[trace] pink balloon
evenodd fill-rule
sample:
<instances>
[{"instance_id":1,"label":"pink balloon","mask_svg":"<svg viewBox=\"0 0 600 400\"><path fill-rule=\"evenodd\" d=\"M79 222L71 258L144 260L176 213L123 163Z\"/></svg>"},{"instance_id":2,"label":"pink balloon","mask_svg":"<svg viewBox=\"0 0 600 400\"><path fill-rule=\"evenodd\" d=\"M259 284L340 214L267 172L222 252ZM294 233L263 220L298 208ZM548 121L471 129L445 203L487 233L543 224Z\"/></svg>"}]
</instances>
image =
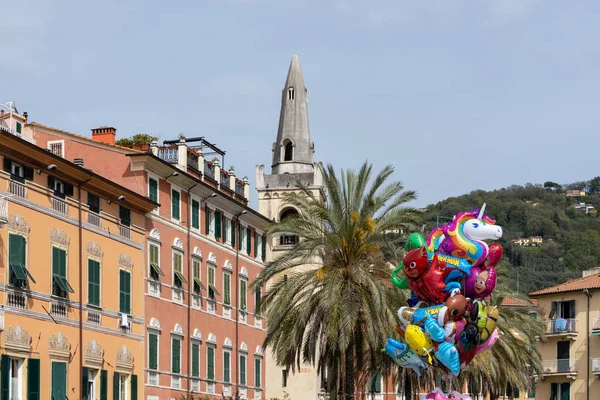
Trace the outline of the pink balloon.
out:
<instances>
[{"instance_id":1,"label":"pink balloon","mask_svg":"<svg viewBox=\"0 0 600 400\"><path fill-rule=\"evenodd\" d=\"M480 344L477 350L476 354L478 354L482 352L490 349L495 344L499 337L499 334L497 329L495 329L491 336L484 342Z\"/></svg>"}]
</instances>

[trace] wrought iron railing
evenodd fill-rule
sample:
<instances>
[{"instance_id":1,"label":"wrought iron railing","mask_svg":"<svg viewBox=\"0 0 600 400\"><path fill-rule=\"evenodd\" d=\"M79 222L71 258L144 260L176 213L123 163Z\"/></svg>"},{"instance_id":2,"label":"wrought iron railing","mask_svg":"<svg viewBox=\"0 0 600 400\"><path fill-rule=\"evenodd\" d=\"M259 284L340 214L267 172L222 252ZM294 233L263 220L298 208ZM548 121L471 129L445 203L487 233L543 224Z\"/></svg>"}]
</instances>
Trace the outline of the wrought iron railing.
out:
<instances>
[{"instance_id":1,"label":"wrought iron railing","mask_svg":"<svg viewBox=\"0 0 600 400\"><path fill-rule=\"evenodd\" d=\"M159 148L158 155L159 158L166 162L176 164L178 161L178 150L175 146L175 148Z\"/></svg>"},{"instance_id":2,"label":"wrought iron railing","mask_svg":"<svg viewBox=\"0 0 600 400\"><path fill-rule=\"evenodd\" d=\"M572 333L577 332L576 319L572 319L556 318L558 319L547 320L545 321L546 325L546 334L551 334Z\"/></svg>"},{"instance_id":3,"label":"wrought iron railing","mask_svg":"<svg viewBox=\"0 0 600 400\"><path fill-rule=\"evenodd\" d=\"M236 181L235 184L235 193L243 197L244 195L244 183L242 183L238 181Z\"/></svg>"},{"instance_id":4,"label":"wrought iron railing","mask_svg":"<svg viewBox=\"0 0 600 400\"><path fill-rule=\"evenodd\" d=\"M226 172L222 171L221 172L220 183L221 187L228 188L229 188L229 176Z\"/></svg>"},{"instance_id":5,"label":"wrought iron railing","mask_svg":"<svg viewBox=\"0 0 600 400\"><path fill-rule=\"evenodd\" d=\"M214 164L205 160L204 163L204 175L205 177L210 179L215 180L215 169Z\"/></svg>"}]
</instances>

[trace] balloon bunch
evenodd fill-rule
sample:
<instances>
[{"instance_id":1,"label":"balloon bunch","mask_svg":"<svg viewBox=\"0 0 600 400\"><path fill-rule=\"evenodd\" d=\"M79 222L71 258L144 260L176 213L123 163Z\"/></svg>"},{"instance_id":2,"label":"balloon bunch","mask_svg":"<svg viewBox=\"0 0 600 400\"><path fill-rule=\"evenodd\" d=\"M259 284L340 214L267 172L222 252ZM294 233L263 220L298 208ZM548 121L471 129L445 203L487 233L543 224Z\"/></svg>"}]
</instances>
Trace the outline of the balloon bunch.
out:
<instances>
[{"instance_id":1,"label":"balloon bunch","mask_svg":"<svg viewBox=\"0 0 600 400\"><path fill-rule=\"evenodd\" d=\"M421 377L422 372L431 366L440 367L447 376L458 376L462 368L469 364L475 355L491 348L498 339L498 332L495 328L499 316L498 309L490 305L489 299L496 284L496 272L495 267L502 257L502 246L497 243L489 244L485 242L502 238L502 228L484 214L485 203L481 210L458 213L451 222L432 231L427 240L420 233L413 233L408 237L402 262L392 273L392 282L399 288L412 290L409 307L401 307L398 312L399 323L396 329L400 336L399 340L389 338L384 349L399 366L412 369ZM432 397L437 395L444 396L440 391L431 394L428 398L443 399L447 397ZM404 274L404 279L397 276L401 270Z\"/></svg>"}]
</instances>

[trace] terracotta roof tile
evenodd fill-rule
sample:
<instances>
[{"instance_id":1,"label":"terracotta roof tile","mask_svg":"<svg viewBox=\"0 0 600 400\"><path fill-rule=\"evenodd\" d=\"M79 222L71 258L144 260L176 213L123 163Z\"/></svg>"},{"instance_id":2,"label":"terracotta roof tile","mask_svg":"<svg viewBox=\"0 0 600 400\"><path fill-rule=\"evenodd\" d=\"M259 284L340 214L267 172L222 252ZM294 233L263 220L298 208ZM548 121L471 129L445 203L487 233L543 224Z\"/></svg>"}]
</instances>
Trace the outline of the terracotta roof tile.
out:
<instances>
[{"instance_id":1,"label":"terracotta roof tile","mask_svg":"<svg viewBox=\"0 0 600 400\"><path fill-rule=\"evenodd\" d=\"M580 291L586 289L600 289L600 273L589 276L568 281L562 284L540 290L530 293L530 296L537 296L568 292L576 291Z\"/></svg>"},{"instance_id":2,"label":"terracotta roof tile","mask_svg":"<svg viewBox=\"0 0 600 400\"><path fill-rule=\"evenodd\" d=\"M537 300L533 299L531 301L532 304L526 301L509 297L505 297L502 302L502 306L524 306L522 307L534 306L537 304Z\"/></svg>"},{"instance_id":3,"label":"terracotta roof tile","mask_svg":"<svg viewBox=\"0 0 600 400\"><path fill-rule=\"evenodd\" d=\"M127 147L109 144L101 142L97 142L90 138L85 136L73 133L56 128L48 126L36 122L32 122L27 125L29 125L45 129L52 130L57 132L75 137L89 141L94 143L108 146L118 148L137 153L144 153L141 151Z\"/></svg>"}]
</instances>

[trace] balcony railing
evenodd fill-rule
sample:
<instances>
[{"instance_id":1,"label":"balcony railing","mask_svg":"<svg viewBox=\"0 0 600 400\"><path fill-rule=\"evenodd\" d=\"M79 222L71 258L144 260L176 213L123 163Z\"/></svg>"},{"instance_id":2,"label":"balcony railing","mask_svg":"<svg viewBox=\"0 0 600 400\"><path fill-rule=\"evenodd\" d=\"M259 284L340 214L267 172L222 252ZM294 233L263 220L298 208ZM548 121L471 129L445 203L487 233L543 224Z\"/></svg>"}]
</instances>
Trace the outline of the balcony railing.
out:
<instances>
[{"instance_id":1,"label":"balcony railing","mask_svg":"<svg viewBox=\"0 0 600 400\"><path fill-rule=\"evenodd\" d=\"M187 163L188 167L192 168L196 170L199 170L199 162L198 157L191 154L188 154L188 156Z\"/></svg>"},{"instance_id":2,"label":"balcony railing","mask_svg":"<svg viewBox=\"0 0 600 400\"><path fill-rule=\"evenodd\" d=\"M67 202L59 198L53 197L51 199L51 207L53 210L65 215L68 215L68 206Z\"/></svg>"},{"instance_id":3,"label":"balcony railing","mask_svg":"<svg viewBox=\"0 0 600 400\"><path fill-rule=\"evenodd\" d=\"M229 177L227 173L223 171L221 171L220 182L221 187L228 188L229 188Z\"/></svg>"},{"instance_id":4,"label":"balcony railing","mask_svg":"<svg viewBox=\"0 0 600 400\"><path fill-rule=\"evenodd\" d=\"M244 184L236 180L235 185L235 193L238 195L243 197L244 195Z\"/></svg>"},{"instance_id":5,"label":"balcony railing","mask_svg":"<svg viewBox=\"0 0 600 400\"><path fill-rule=\"evenodd\" d=\"M576 319L570 319L556 318L558 319L547 320L545 321L546 325L546 334L553 334L558 335L556 334L577 333Z\"/></svg>"},{"instance_id":6,"label":"balcony railing","mask_svg":"<svg viewBox=\"0 0 600 400\"><path fill-rule=\"evenodd\" d=\"M543 371L545 375L569 374L576 373L575 364L576 359L560 359L556 360L543 360Z\"/></svg>"},{"instance_id":7,"label":"balcony railing","mask_svg":"<svg viewBox=\"0 0 600 400\"><path fill-rule=\"evenodd\" d=\"M119 235L125 238L130 239L131 239L131 230L129 226L123 225L119 225Z\"/></svg>"},{"instance_id":8,"label":"balcony railing","mask_svg":"<svg viewBox=\"0 0 600 400\"><path fill-rule=\"evenodd\" d=\"M191 391L194 392L200 392L200 380L198 379L192 379L191 384Z\"/></svg>"},{"instance_id":9,"label":"balcony railing","mask_svg":"<svg viewBox=\"0 0 600 400\"><path fill-rule=\"evenodd\" d=\"M67 303L63 301L59 300L52 300L51 305L51 313L53 317L67 318L69 307Z\"/></svg>"},{"instance_id":10,"label":"balcony railing","mask_svg":"<svg viewBox=\"0 0 600 400\"><path fill-rule=\"evenodd\" d=\"M160 297L160 289L161 285L159 281L149 280L148 283L148 295L156 297Z\"/></svg>"},{"instance_id":11,"label":"balcony railing","mask_svg":"<svg viewBox=\"0 0 600 400\"><path fill-rule=\"evenodd\" d=\"M280 236L280 245L298 245L299 243L299 237L297 236L289 236L284 235Z\"/></svg>"},{"instance_id":12,"label":"balcony railing","mask_svg":"<svg viewBox=\"0 0 600 400\"><path fill-rule=\"evenodd\" d=\"M592 359L592 369L593 373L597 373L596 374L600 373L600 358L596 358Z\"/></svg>"},{"instance_id":13,"label":"balcony railing","mask_svg":"<svg viewBox=\"0 0 600 400\"><path fill-rule=\"evenodd\" d=\"M27 190L25 184L12 180L11 179L8 183L9 187L9 192L14 195L18 197L26 199L27 195Z\"/></svg>"},{"instance_id":14,"label":"balcony railing","mask_svg":"<svg viewBox=\"0 0 600 400\"><path fill-rule=\"evenodd\" d=\"M159 376L158 372L149 372L148 375L148 384L152 386L158 386L159 384Z\"/></svg>"},{"instance_id":15,"label":"balcony railing","mask_svg":"<svg viewBox=\"0 0 600 400\"><path fill-rule=\"evenodd\" d=\"M197 308L195 309L200 309L201 307L201 297L198 295L193 294L192 297L192 307Z\"/></svg>"},{"instance_id":16,"label":"balcony railing","mask_svg":"<svg viewBox=\"0 0 600 400\"><path fill-rule=\"evenodd\" d=\"M204 176L210 179L215 180L215 173L214 168L215 170L214 164L205 160L204 163Z\"/></svg>"},{"instance_id":17,"label":"balcony railing","mask_svg":"<svg viewBox=\"0 0 600 400\"><path fill-rule=\"evenodd\" d=\"M87 322L97 325L100 325L100 320L101 316L99 312L88 310L87 315Z\"/></svg>"},{"instance_id":18,"label":"balcony railing","mask_svg":"<svg viewBox=\"0 0 600 400\"><path fill-rule=\"evenodd\" d=\"M181 378L178 376L171 376L171 388L176 389L181 389Z\"/></svg>"},{"instance_id":19,"label":"balcony railing","mask_svg":"<svg viewBox=\"0 0 600 400\"><path fill-rule=\"evenodd\" d=\"M158 155L158 157L164 161L169 163L176 164L178 161L178 150L175 146L175 148L159 148Z\"/></svg>"},{"instance_id":20,"label":"balcony railing","mask_svg":"<svg viewBox=\"0 0 600 400\"><path fill-rule=\"evenodd\" d=\"M100 227L101 227L101 220L100 215L94 212L90 211L89 211L87 215L87 222L95 226Z\"/></svg>"},{"instance_id":21,"label":"balcony railing","mask_svg":"<svg viewBox=\"0 0 600 400\"><path fill-rule=\"evenodd\" d=\"M8 293L7 304L8 307L24 309L26 308L26 295L22 292L12 291Z\"/></svg>"},{"instance_id":22,"label":"balcony railing","mask_svg":"<svg viewBox=\"0 0 600 400\"><path fill-rule=\"evenodd\" d=\"M180 288L172 287L172 301L178 303L183 303L183 290Z\"/></svg>"},{"instance_id":23,"label":"balcony railing","mask_svg":"<svg viewBox=\"0 0 600 400\"><path fill-rule=\"evenodd\" d=\"M0 129L28 142L32 144L35 144L35 142L33 138L28 136L24 136L23 134L16 131L12 129L5 126L0 126Z\"/></svg>"}]
</instances>

